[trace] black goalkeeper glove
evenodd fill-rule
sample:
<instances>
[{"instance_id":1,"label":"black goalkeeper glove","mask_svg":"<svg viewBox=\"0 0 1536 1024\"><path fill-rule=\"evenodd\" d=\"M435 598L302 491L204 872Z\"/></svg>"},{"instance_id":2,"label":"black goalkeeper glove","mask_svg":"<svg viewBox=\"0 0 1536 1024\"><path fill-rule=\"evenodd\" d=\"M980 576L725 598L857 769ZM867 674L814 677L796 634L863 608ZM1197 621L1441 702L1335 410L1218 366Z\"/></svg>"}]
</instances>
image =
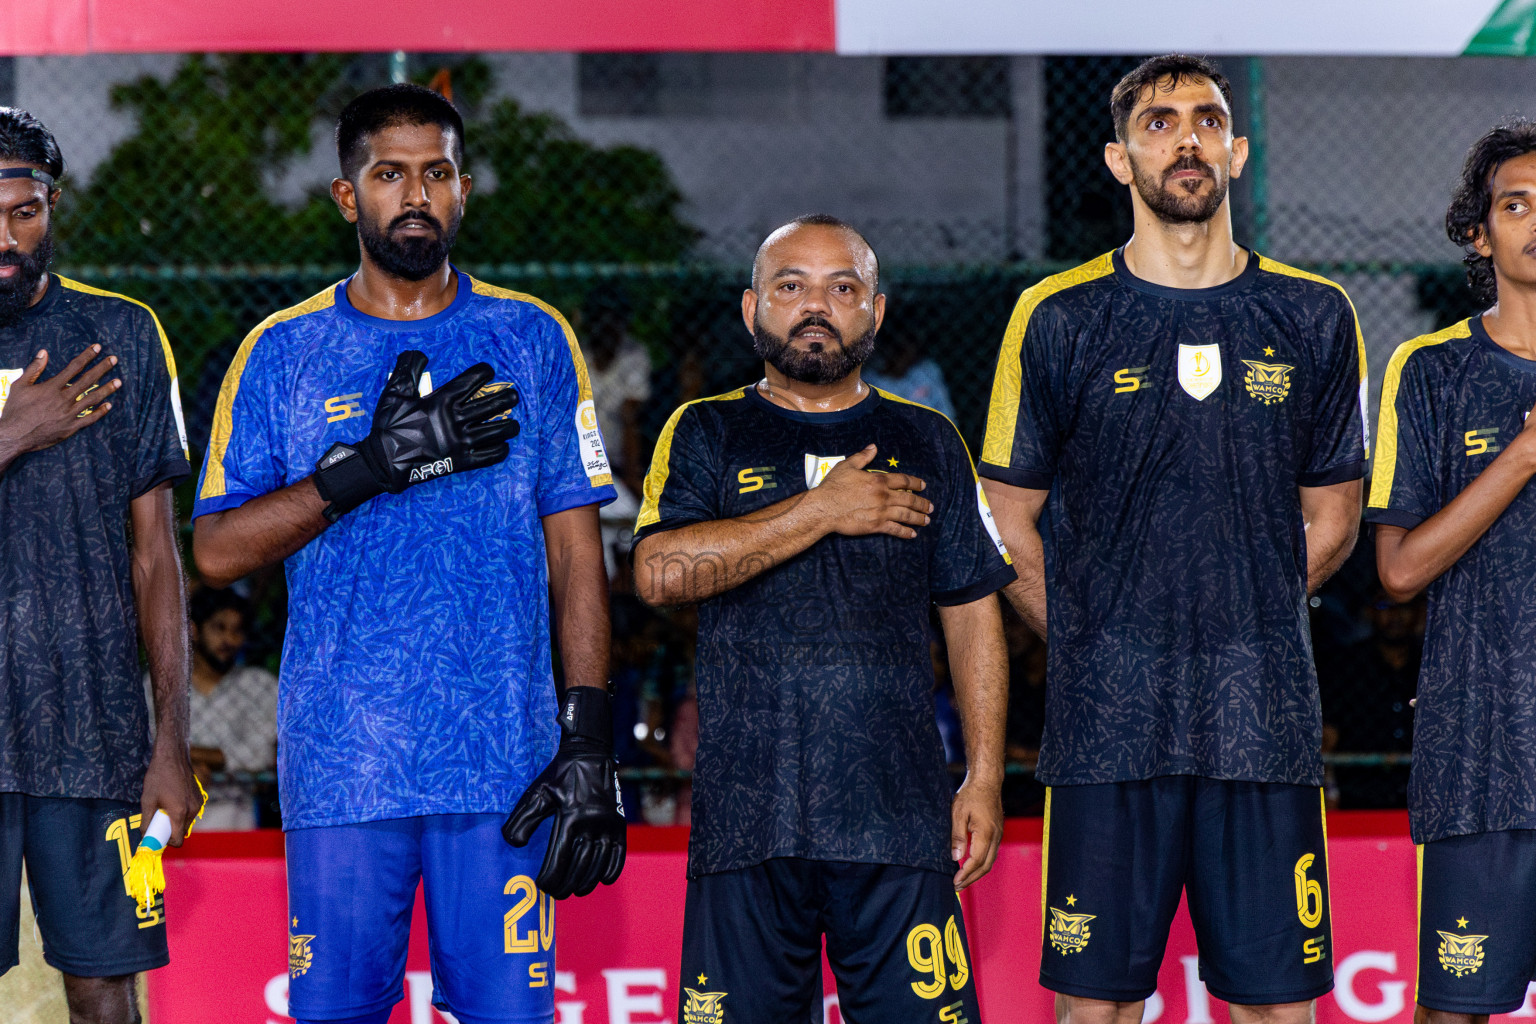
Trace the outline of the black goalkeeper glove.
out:
<instances>
[{"instance_id":1,"label":"black goalkeeper glove","mask_svg":"<svg viewBox=\"0 0 1536 1024\"><path fill-rule=\"evenodd\" d=\"M563 696L559 718L562 735L555 757L525 791L501 829L505 840L514 847L526 846L543 819L553 814L555 818L547 851L536 880L538 887L555 899L589 894L599 882L611 885L621 873L626 853L626 834L613 749L610 698L602 688L571 685Z\"/></svg>"},{"instance_id":2,"label":"black goalkeeper glove","mask_svg":"<svg viewBox=\"0 0 1536 1024\"><path fill-rule=\"evenodd\" d=\"M396 493L424 480L497 464L509 455L508 441L519 433L519 424L508 416L519 400L516 390L509 386L484 394L479 393L493 378L493 367L481 361L426 396L419 396L420 379L429 359L422 352L410 350L402 352L375 406L370 433L357 444L335 443L316 465L315 482L321 497L328 502L324 515L331 522L382 492Z\"/></svg>"}]
</instances>

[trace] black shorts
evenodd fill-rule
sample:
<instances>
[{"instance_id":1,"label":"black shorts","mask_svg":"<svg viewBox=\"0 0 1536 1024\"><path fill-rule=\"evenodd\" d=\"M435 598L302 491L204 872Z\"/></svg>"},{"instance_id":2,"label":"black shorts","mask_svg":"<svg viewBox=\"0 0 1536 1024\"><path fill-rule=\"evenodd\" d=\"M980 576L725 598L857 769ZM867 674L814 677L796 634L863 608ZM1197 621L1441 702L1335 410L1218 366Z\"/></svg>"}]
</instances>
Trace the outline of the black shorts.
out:
<instances>
[{"instance_id":1,"label":"black shorts","mask_svg":"<svg viewBox=\"0 0 1536 1024\"><path fill-rule=\"evenodd\" d=\"M1060 994L1131 1003L1152 996L1181 891L1185 889L1199 950L1200 976L1215 997L1243 1005L1296 1003L1318 998L1333 988L1325 824L1321 791L1315 787L1217 780L1192 776L1170 776L1135 782L1053 787L1048 790L1045 823L1041 985Z\"/></svg>"},{"instance_id":2,"label":"black shorts","mask_svg":"<svg viewBox=\"0 0 1536 1024\"><path fill-rule=\"evenodd\" d=\"M779 858L742 870L703 875L687 882L678 1024L808 1024L822 1020L821 950L824 933L827 957L836 978L841 1018L849 1024L979 1024L980 1020L962 913L951 875L902 866Z\"/></svg>"},{"instance_id":3,"label":"black shorts","mask_svg":"<svg viewBox=\"0 0 1536 1024\"><path fill-rule=\"evenodd\" d=\"M114 977L165 966L169 961L162 898L144 912L127 892L124 879L127 864L141 837L139 805L119 801L36 797L17 793L0 793L0 935L9 938L0 951L6 971L18 963L21 876L23 861L47 964L76 977Z\"/></svg>"},{"instance_id":4,"label":"black shorts","mask_svg":"<svg viewBox=\"0 0 1536 1024\"><path fill-rule=\"evenodd\" d=\"M1508 1013L1523 1006L1528 984L1536 973L1536 830L1510 830L1449 837L1419 847L1419 967L1416 1002L1433 1010L1474 1015Z\"/></svg>"}]
</instances>

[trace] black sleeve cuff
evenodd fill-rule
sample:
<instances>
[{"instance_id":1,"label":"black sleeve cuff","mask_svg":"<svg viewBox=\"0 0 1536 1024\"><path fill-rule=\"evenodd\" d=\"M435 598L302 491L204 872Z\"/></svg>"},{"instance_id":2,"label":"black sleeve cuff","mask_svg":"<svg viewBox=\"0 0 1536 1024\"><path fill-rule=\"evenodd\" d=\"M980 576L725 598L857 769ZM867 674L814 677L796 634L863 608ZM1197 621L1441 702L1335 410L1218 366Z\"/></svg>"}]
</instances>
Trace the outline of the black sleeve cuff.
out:
<instances>
[{"instance_id":1,"label":"black sleeve cuff","mask_svg":"<svg viewBox=\"0 0 1536 1024\"><path fill-rule=\"evenodd\" d=\"M1012 564L1005 564L980 580L960 589L930 594L934 604L947 607L969 603L983 598L1000 590L1017 579L1017 574Z\"/></svg>"},{"instance_id":2,"label":"black sleeve cuff","mask_svg":"<svg viewBox=\"0 0 1536 1024\"><path fill-rule=\"evenodd\" d=\"M1298 485L1308 487L1320 487L1360 479L1365 476L1366 464L1364 459L1344 465L1319 471L1300 474L1298 478Z\"/></svg>"},{"instance_id":3,"label":"black sleeve cuff","mask_svg":"<svg viewBox=\"0 0 1536 1024\"><path fill-rule=\"evenodd\" d=\"M1423 522L1426 517L1407 511L1399 509L1367 507L1362 518L1368 523L1379 525L1388 525L1407 529L1411 529Z\"/></svg>"},{"instance_id":4,"label":"black sleeve cuff","mask_svg":"<svg viewBox=\"0 0 1536 1024\"><path fill-rule=\"evenodd\" d=\"M1049 490L1053 482L1054 474L1000 466L982 461L977 467L978 475L984 478L994 479L1007 484L1030 489Z\"/></svg>"},{"instance_id":5,"label":"black sleeve cuff","mask_svg":"<svg viewBox=\"0 0 1536 1024\"><path fill-rule=\"evenodd\" d=\"M191 475L191 464L184 458L178 457L163 464L147 477L135 482L132 492L133 499L141 496L162 483L169 481L175 485Z\"/></svg>"}]
</instances>

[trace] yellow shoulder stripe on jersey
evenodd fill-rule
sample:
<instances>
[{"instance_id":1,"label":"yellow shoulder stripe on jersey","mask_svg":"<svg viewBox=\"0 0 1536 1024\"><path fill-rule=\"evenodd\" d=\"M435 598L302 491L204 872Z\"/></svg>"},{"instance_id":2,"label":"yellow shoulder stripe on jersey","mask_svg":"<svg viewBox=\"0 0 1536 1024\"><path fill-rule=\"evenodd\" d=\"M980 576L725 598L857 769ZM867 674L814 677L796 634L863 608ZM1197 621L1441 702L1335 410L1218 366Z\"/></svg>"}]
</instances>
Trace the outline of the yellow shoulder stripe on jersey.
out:
<instances>
[{"instance_id":1,"label":"yellow shoulder stripe on jersey","mask_svg":"<svg viewBox=\"0 0 1536 1024\"><path fill-rule=\"evenodd\" d=\"M211 428L206 472L200 498L222 497L226 492L226 477L223 463L233 431L233 409L243 373L255 344L267 329L280 323L331 307L334 303L335 284L300 303L270 315L258 325L243 339L221 385Z\"/></svg>"},{"instance_id":2,"label":"yellow shoulder stripe on jersey","mask_svg":"<svg viewBox=\"0 0 1536 1024\"><path fill-rule=\"evenodd\" d=\"M1260 270L1303 279L1331 286L1339 291L1349 304L1355 327L1359 373L1360 409L1365 459L1370 457L1368 410L1368 371L1366 350L1357 312L1346 290L1340 285L1324 277L1289 266L1256 253L1259 260Z\"/></svg>"},{"instance_id":3,"label":"yellow shoulder stripe on jersey","mask_svg":"<svg viewBox=\"0 0 1536 1024\"><path fill-rule=\"evenodd\" d=\"M471 281L472 292L480 295L532 304L552 317L562 329L568 346L578 384L578 407L593 400L589 374L576 335L566 319L555 307L532 295L492 285L464 274ZM590 477L592 487L606 486L612 483L611 473Z\"/></svg>"},{"instance_id":4,"label":"yellow shoulder stripe on jersey","mask_svg":"<svg viewBox=\"0 0 1536 1024\"><path fill-rule=\"evenodd\" d=\"M1108 253L1071 270L1042 280L1022 293L1011 316L1000 351L991 394L981 461L1004 467L1010 466L1022 388L1021 371L1021 351L1029 322L1035 310L1042 301L1060 292L1114 273L1113 253Z\"/></svg>"},{"instance_id":5,"label":"yellow shoulder stripe on jersey","mask_svg":"<svg viewBox=\"0 0 1536 1024\"><path fill-rule=\"evenodd\" d=\"M1466 320L1435 333L1414 338L1399 345L1390 359L1385 372L1379 411L1378 444L1367 507L1380 508L1389 507L1395 475L1398 441L1398 419L1396 405L1402 372L1410 356L1421 349L1453 340L1469 338L1471 334L1470 321Z\"/></svg>"},{"instance_id":6,"label":"yellow shoulder stripe on jersey","mask_svg":"<svg viewBox=\"0 0 1536 1024\"><path fill-rule=\"evenodd\" d=\"M740 388L731 392L690 401L677 408L663 427L654 450L651 465L644 480L642 505L638 514L635 529L637 531L660 521L659 506L662 494L670 473L670 461L672 442L676 428L685 412L692 406L705 402L738 400L745 398L745 388Z\"/></svg>"},{"instance_id":7,"label":"yellow shoulder stripe on jersey","mask_svg":"<svg viewBox=\"0 0 1536 1024\"><path fill-rule=\"evenodd\" d=\"M141 307L149 313L159 337L170 380L178 427L181 431L184 456L190 457L186 447L184 426L181 421L181 411L179 406L178 381L178 373L172 350L165 330L151 307L139 300L126 295L93 287L59 275L58 279L64 288L95 296L113 298L125 301Z\"/></svg>"}]
</instances>

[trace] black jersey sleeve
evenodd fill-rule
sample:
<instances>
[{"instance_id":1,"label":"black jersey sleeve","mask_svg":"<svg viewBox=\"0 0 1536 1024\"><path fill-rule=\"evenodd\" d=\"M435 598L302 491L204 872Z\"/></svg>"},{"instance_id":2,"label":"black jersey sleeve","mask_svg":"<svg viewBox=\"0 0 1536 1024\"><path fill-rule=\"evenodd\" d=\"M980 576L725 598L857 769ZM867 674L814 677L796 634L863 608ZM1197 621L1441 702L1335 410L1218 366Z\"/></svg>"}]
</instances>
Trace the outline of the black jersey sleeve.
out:
<instances>
[{"instance_id":1,"label":"black jersey sleeve","mask_svg":"<svg viewBox=\"0 0 1536 1024\"><path fill-rule=\"evenodd\" d=\"M138 441L136 450L132 493L136 498L164 481L179 481L191 473L179 396L175 363L168 340L156 316L148 307L135 304L129 308L127 322L132 340L129 364L121 369L126 383L128 373L133 375L134 385L131 392L134 404L127 412L134 416Z\"/></svg>"},{"instance_id":2,"label":"black jersey sleeve","mask_svg":"<svg viewBox=\"0 0 1536 1024\"><path fill-rule=\"evenodd\" d=\"M1017 575L995 526L968 451L956 428L946 419L938 427L943 436L944 475L941 481L930 482L928 495L936 507L930 528L939 531L929 567L930 593L935 604L950 606L975 601L1000 589L1015 579Z\"/></svg>"},{"instance_id":3,"label":"black jersey sleeve","mask_svg":"<svg viewBox=\"0 0 1536 1024\"><path fill-rule=\"evenodd\" d=\"M1414 355L1422 348L1419 339L1400 345L1389 362L1384 379L1379 417L1378 448L1365 517L1366 521L1411 529L1437 511L1443 503L1436 484L1442 475L1436 463L1439 449L1434 440L1442 433L1427 376L1428 358Z\"/></svg>"},{"instance_id":4,"label":"black jersey sleeve","mask_svg":"<svg viewBox=\"0 0 1536 1024\"><path fill-rule=\"evenodd\" d=\"M1339 289L1332 318L1322 326L1326 336L1314 383L1312 437L1306 465L1298 480L1301 486L1317 487L1359 479L1365 475L1367 448L1365 417L1366 361L1363 339L1353 307L1344 293Z\"/></svg>"},{"instance_id":5,"label":"black jersey sleeve","mask_svg":"<svg viewBox=\"0 0 1536 1024\"><path fill-rule=\"evenodd\" d=\"M1066 393L1066 382L1061 378L1068 363L1060 318L1036 293L1042 285L1025 292L1014 311L1000 351L991 394L980 468L981 475L1021 487L1045 490L1051 487L1064 428L1062 402Z\"/></svg>"},{"instance_id":6,"label":"black jersey sleeve","mask_svg":"<svg viewBox=\"0 0 1536 1024\"><path fill-rule=\"evenodd\" d=\"M665 425L658 440L643 486L643 498L634 533L636 542L646 536L699 522L721 519L718 454L721 439L708 437L708 427L697 403L688 403L675 411Z\"/></svg>"}]
</instances>

